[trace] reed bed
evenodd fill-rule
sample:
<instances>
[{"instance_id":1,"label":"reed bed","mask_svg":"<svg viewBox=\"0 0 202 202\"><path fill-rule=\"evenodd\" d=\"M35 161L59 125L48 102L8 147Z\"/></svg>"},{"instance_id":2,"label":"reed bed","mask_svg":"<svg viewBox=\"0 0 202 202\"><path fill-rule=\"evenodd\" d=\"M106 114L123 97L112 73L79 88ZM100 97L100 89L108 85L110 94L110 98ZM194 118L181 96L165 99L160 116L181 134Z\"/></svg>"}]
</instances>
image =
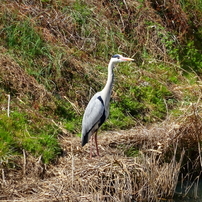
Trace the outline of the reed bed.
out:
<instances>
[{"instance_id":1,"label":"reed bed","mask_svg":"<svg viewBox=\"0 0 202 202\"><path fill-rule=\"evenodd\" d=\"M101 157L89 159L89 149L86 145L83 149L80 145L80 138L76 137L61 136L61 145L63 145L63 155L52 165L46 166L42 163L40 158L36 159L24 152L24 159L18 159L18 169L8 169L2 168L1 189L1 200L36 201L75 201L114 201L119 202L126 201L130 202L139 201L160 201L163 199L173 198L178 180L199 179L201 167L201 148L200 143L202 127L200 114L195 110L188 115L183 115L177 124L169 121L165 121L159 125L154 125L149 128L143 127L139 127L126 131L117 131L105 132L99 135L99 147L101 151ZM132 156L127 156L127 151L132 151L131 148L138 151Z\"/></svg>"}]
</instances>

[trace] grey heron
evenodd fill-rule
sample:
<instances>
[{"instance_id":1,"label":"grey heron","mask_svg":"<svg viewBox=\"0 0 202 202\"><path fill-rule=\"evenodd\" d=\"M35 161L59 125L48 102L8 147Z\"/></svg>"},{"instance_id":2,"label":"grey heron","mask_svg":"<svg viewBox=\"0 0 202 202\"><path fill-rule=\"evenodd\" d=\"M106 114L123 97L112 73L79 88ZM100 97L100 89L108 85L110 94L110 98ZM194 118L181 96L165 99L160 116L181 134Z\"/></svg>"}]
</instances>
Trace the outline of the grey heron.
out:
<instances>
[{"instance_id":1,"label":"grey heron","mask_svg":"<svg viewBox=\"0 0 202 202\"><path fill-rule=\"evenodd\" d=\"M97 152L97 156L99 156L99 153L97 141L97 133L99 128L105 121L108 117L109 113L109 105L113 84L113 80L114 76L113 72L114 66L116 63L128 61L132 61L135 59L124 57L122 55L117 54L113 56L112 57L108 65L108 76L106 84L102 91L98 92L92 97L87 106L84 113L82 123L82 132L81 143L83 147L89 140L91 136L91 141L90 158L92 158L92 150L93 136L95 133L94 139Z\"/></svg>"}]
</instances>

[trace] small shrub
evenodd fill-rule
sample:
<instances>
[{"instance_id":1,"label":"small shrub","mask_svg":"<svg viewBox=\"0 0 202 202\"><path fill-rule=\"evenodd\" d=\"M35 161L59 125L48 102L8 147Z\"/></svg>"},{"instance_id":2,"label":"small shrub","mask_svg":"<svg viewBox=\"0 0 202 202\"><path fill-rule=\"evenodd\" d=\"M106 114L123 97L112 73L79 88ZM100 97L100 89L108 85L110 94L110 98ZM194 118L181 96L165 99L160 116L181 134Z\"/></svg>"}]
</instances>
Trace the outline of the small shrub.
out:
<instances>
[{"instance_id":1,"label":"small shrub","mask_svg":"<svg viewBox=\"0 0 202 202\"><path fill-rule=\"evenodd\" d=\"M195 46L194 41L191 41L187 43L187 45L183 48L179 48L178 55L179 53L179 60L182 66L182 68L191 72L194 72L198 74L202 74L202 50L199 49Z\"/></svg>"}]
</instances>

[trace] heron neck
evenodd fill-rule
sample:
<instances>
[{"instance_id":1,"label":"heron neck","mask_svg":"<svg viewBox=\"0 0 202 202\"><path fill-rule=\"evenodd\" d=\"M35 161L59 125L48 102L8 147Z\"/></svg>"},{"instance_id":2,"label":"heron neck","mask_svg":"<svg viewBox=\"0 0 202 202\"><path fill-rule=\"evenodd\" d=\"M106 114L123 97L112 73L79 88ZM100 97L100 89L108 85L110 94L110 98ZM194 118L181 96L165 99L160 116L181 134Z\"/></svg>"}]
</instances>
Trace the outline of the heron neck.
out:
<instances>
[{"instance_id":1,"label":"heron neck","mask_svg":"<svg viewBox=\"0 0 202 202\"><path fill-rule=\"evenodd\" d=\"M107 82L103 90L102 89L103 98L105 103L109 103L112 90L114 77L113 71L114 63L112 63L111 60L108 66L108 75Z\"/></svg>"}]
</instances>

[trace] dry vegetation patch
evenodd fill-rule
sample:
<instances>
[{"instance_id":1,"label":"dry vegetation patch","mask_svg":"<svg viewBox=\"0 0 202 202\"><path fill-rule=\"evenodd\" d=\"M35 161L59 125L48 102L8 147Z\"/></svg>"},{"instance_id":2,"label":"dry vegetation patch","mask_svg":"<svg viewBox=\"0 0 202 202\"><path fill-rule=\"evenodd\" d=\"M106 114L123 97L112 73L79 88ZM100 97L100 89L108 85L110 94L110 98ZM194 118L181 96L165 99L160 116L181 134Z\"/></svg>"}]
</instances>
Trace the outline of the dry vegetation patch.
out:
<instances>
[{"instance_id":1,"label":"dry vegetation patch","mask_svg":"<svg viewBox=\"0 0 202 202\"><path fill-rule=\"evenodd\" d=\"M188 163L195 169L195 176L200 174L200 170L201 166L200 161L201 157L200 155L201 119L196 113L191 114L193 115L182 117L180 124L176 124L166 121L161 124L147 128L143 126L126 131L119 131L105 132L99 135L99 146L101 150L101 157L97 158L89 159L89 150L88 145L83 148L80 145L80 138L76 137L61 137L60 141L63 148L63 155L54 164L47 166L43 165L40 158L36 159L31 159L28 154L24 154L24 158L19 164L21 168L16 175L17 171L2 169L1 189L2 199L12 200L16 199L33 201L37 199L43 201L51 200L60 201L157 201L161 198L173 198L181 169ZM129 158L126 152L132 148L138 152ZM193 170L189 170L189 177L193 176ZM190 156L189 150L193 152ZM190 157L192 158L190 163Z\"/></svg>"},{"instance_id":2,"label":"dry vegetation patch","mask_svg":"<svg viewBox=\"0 0 202 202\"><path fill-rule=\"evenodd\" d=\"M37 102L39 106L40 105L47 105L51 100L51 93L50 93L46 90L44 86L38 83L35 78L27 74L24 69L23 69L17 64L7 55L0 54L0 70L1 86L3 86L9 92L13 95L17 96L24 99L26 97L34 103Z\"/></svg>"}]
</instances>

